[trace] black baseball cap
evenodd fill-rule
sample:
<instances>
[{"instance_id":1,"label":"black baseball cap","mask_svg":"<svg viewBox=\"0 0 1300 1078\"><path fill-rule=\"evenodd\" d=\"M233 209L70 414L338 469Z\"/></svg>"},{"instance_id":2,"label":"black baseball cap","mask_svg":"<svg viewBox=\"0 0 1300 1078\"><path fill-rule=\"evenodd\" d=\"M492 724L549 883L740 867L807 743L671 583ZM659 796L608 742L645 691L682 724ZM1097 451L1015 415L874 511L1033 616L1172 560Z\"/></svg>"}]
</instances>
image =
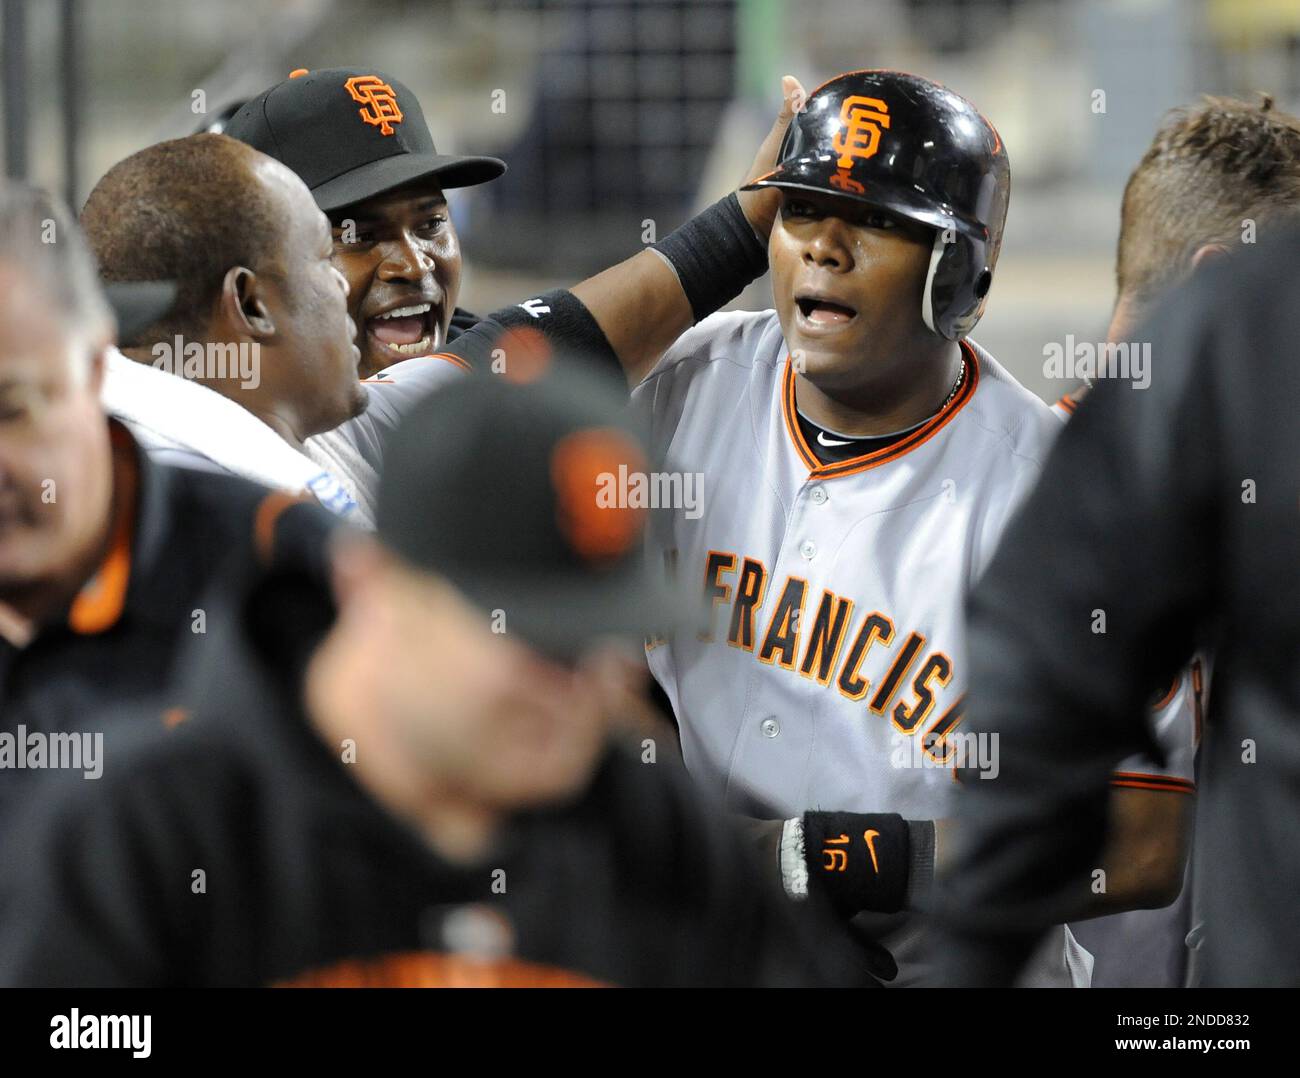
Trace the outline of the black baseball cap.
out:
<instances>
[{"instance_id":1,"label":"black baseball cap","mask_svg":"<svg viewBox=\"0 0 1300 1078\"><path fill-rule=\"evenodd\" d=\"M333 211L421 179L434 179L444 189L482 184L503 174L507 166L495 157L438 154L416 96L396 78L373 69L339 68L310 71L302 69L243 105L226 123L223 132L284 163L304 180L322 211Z\"/></svg>"},{"instance_id":2,"label":"black baseball cap","mask_svg":"<svg viewBox=\"0 0 1300 1078\"><path fill-rule=\"evenodd\" d=\"M486 614L504 612L503 628L553 658L570 662L595 640L670 632L684 608L664 574L654 571L644 541L653 511L617 494L619 478L652 471L644 432L628 411L626 389L589 371L583 361L553 361L544 376L522 383L501 375L475 373L439 389L414 408L387 445L378 496L377 529L381 543L412 566L444 577Z\"/></svg>"}]
</instances>

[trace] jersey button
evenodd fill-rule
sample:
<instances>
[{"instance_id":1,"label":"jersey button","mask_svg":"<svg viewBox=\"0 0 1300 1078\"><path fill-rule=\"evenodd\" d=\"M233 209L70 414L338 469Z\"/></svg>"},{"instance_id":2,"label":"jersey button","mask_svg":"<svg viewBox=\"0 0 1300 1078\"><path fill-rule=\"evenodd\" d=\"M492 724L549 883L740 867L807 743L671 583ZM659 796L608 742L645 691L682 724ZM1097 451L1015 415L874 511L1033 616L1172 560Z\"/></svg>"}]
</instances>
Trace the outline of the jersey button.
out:
<instances>
[{"instance_id":1,"label":"jersey button","mask_svg":"<svg viewBox=\"0 0 1300 1078\"><path fill-rule=\"evenodd\" d=\"M768 738L774 738L778 736L780 732L780 725L777 719L770 717L763 720L760 725L761 733Z\"/></svg>"},{"instance_id":2,"label":"jersey button","mask_svg":"<svg viewBox=\"0 0 1300 1078\"><path fill-rule=\"evenodd\" d=\"M816 544L811 540L806 540L801 544L800 551L802 557L806 560L812 560L817 552Z\"/></svg>"},{"instance_id":3,"label":"jersey button","mask_svg":"<svg viewBox=\"0 0 1300 1078\"><path fill-rule=\"evenodd\" d=\"M824 488L820 486L816 486L811 489L809 497L813 503L819 505L824 504L827 500L827 494Z\"/></svg>"}]
</instances>

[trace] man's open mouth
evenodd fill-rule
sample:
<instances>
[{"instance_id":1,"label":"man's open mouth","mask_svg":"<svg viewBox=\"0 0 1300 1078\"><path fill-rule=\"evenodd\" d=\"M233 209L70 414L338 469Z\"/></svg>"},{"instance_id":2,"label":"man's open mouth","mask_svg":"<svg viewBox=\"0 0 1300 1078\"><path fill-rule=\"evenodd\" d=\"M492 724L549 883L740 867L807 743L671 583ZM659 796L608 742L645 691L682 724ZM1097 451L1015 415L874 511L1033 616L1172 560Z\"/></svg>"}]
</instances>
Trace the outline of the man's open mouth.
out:
<instances>
[{"instance_id":1,"label":"man's open mouth","mask_svg":"<svg viewBox=\"0 0 1300 1078\"><path fill-rule=\"evenodd\" d=\"M407 358L423 356L432 352L438 344L439 328L431 302L422 302L411 305L398 307L366 320L367 333L380 347L396 356Z\"/></svg>"},{"instance_id":2,"label":"man's open mouth","mask_svg":"<svg viewBox=\"0 0 1300 1078\"><path fill-rule=\"evenodd\" d=\"M814 295L796 296L796 304L803 319L814 325L833 326L849 322L856 317L857 311L852 307Z\"/></svg>"}]
</instances>

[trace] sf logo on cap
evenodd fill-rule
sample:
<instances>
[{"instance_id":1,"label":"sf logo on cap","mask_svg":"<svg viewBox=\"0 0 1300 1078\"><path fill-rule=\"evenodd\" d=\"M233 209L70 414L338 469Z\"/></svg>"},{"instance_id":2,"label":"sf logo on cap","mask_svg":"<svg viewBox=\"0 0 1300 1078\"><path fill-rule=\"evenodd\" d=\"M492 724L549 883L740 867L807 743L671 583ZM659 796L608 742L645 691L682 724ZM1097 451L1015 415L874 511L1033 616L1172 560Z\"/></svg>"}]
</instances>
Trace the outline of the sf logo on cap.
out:
<instances>
[{"instance_id":1,"label":"sf logo on cap","mask_svg":"<svg viewBox=\"0 0 1300 1078\"><path fill-rule=\"evenodd\" d=\"M879 99L853 95L845 99L840 112L841 129L833 137L832 146L839 155L837 161L838 171L830 177L830 183L842 190L864 193L865 187L850 177L849 172L856 158L868 159L878 152L881 130L891 127L887 104Z\"/></svg>"},{"instance_id":2,"label":"sf logo on cap","mask_svg":"<svg viewBox=\"0 0 1300 1078\"><path fill-rule=\"evenodd\" d=\"M556 495L556 516L561 533L571 548L584 559L597 564L611 562L625 555L639 538L646 520L645 508L631 504L611 504L601 493L617 475L645 475L647 462L640 449L628 436L614 428L590 428L573 431L555 444L551 456L551 476Z\"/></svg>"},{"instance_id":3,"label":"sf logo on cap","mask_svg":"<svg viewBox=\"0 0 1300 1078\"><path fill-rule=\"evenodd\" d=\"M345 87L353 99L362 106L358 113L365 123L379 127L382 135L388 136L394 133L392 124L401 122L403 118L392 87L375 75L353 76L345 82Z\"/></svg>"}]
</instances>

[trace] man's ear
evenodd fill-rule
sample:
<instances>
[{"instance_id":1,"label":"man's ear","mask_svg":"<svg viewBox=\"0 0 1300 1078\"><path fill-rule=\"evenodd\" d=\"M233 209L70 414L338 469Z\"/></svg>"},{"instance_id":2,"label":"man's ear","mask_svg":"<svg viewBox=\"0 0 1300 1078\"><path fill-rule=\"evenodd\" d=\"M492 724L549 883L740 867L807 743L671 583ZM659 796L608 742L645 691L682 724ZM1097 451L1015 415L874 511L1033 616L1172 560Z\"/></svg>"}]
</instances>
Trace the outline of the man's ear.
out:
<instances>
[{"instance_id":1,"label":"man's ear","mask_svg":"<svg viewBox=\"0 0 1300 1078\"><path fill-rule=\"evenodd\" d=\"M1116 343L1124 340L1135 325L1138 315L1136 305L1127 294L1121 294L1117 299L1110 324L1107 331L1107 342Z\"/></svg>"},{"instance_id":2,"label":"man's ear","mask_svg":"<svg viewBox=\"0 0 1300 1078\"><path fill-rule=\"evenodd\" d=\"M1191 260L1192 271L1196 272L1204 265L1216 259L1229 253L1228 247L1221 243L1210 243L1199 246L1193 254Z\"/></svg>"},{"instance_id":3,"label":"man's ear","mask_svg":"<svg viewBox=\"0 0 1300 1078\"><path fill-rule=\"evenodd\" d=\"M229 269L224 276L218 302L218 316L240 335L260 339L272 336L276 328L266 300L266 281L246 267L237 266Z\"/></svg>"}]
</instances>

